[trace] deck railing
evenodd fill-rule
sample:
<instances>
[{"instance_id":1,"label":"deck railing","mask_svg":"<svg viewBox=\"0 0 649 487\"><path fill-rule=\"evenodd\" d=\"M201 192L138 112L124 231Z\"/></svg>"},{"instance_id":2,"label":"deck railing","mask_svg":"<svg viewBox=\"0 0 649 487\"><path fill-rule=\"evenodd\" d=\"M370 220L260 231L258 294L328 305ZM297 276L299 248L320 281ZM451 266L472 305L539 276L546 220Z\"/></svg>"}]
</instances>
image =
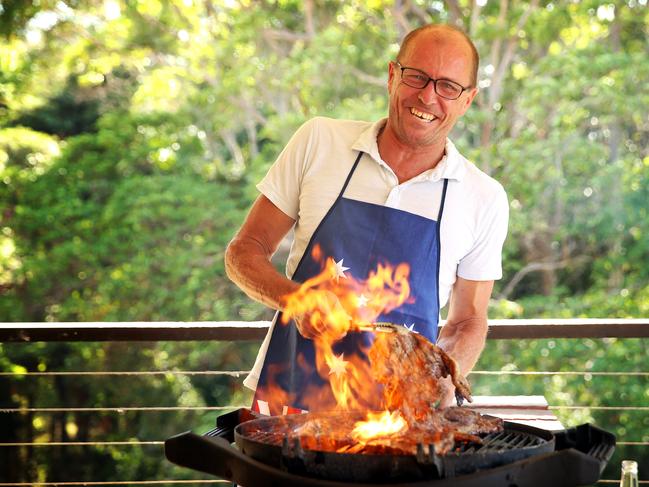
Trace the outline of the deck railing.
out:
<instances>
[{"instance_id":1,"label":"deck railing","mask_svg":"<svg viewBox=\"0 0 649 487\"><path fill-rule=\"evenodd\" d=\"M113 456L132 455L135 448L139 449L143 464L152 459L165 463L162 451L165 437L156 437L150 432L144 437L128 434L119 439L113 430L106 438L91 437L79 440L73 431L63 435L66 441L53 441L47 433L29 441L13 437L1 423L12 415L27 418L36 424L49 415L114 415L118 419L110 419L113 425L128 424L134 417L144 414L167 414L172 425L177 420L176 432L206 425L222 412L249 404L249 397L242 390L241 380L248 370L184 370L180 368L152 370L35 370L26 369L0 370L0 389L20 393L21 387L36 391L53 387L49 381L74 380L112 381L121 380L135 381L161 379L231 381L228 386L237 391L238 403L193 405L185 399L173 405L153 404L129 404L97 405L91 396L86 404L13 404L6 398L0 398L0 466L3 458L34 458L34 449L46 449L51 452L64 448L82 448L84 453L96 455L110 449ZM131 342L127 346L137 350L141 342L219 341L237 347L243 342L262 341L270 322L262 322L48 323L0 323L0 340L4 350L36 346L40 343L105 342ZM491 320L488 340L593 340L624 339L644 341L649 335L649 319L559 319L553 320ZM56 466L45 474L42 466L27 480L6 479L0 471L0 487L37 486L107 485L224 484L228 482L167 465L165 479L147 478L146 474L126 473L122 480L103 481L100 472L88 472L88 478L55 481ZM584 377L592 378L607 377L633 378L649 386L649 362L646 370L560 370L476 370L470 375L473 383L493 376L514 380L519 377L557 378ZM579 419L587 412L591 414L610 411L649 417L649 392L642 397L627 398L625 404L550 404L550 408L568 424L573 413ZM649 432L645 431L627 431L624 436L618 435L618 448L599 485L618 484L620 459L625 458L649 458ZM649 484L649 465L640 464L640 484ZM28 381L44 381L35 386ZM607 430L613 425L599 424Z\"/></svg>"}]
</instances>

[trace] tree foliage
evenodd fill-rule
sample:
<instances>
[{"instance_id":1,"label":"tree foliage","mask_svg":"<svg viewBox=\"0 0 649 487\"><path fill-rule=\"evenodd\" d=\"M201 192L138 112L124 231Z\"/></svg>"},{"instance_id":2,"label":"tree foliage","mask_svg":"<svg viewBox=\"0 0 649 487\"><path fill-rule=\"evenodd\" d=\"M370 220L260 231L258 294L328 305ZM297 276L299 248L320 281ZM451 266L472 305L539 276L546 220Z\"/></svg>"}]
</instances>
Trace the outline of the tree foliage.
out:
<instances>
[{"instance_id":1,"label":"tree foliage","mask_svg":"<svg viewBox=\"0 0 649 487\"><path fill-rule=\"evenodd\" d=\"M474 39L482 58L479 74L480 94L453 134L461 151L504 184L510 198L510 229L504 252L504 277L494 292L491 317L640 317L649 314L649 213L649 120L648 10L645 1L476 2L268 0L264 1L108 0L0 3L0 235L0 321L67 321L252 320L270 318L269 311L250 301L224 277L223 251L256 195L255 186L298 125L314 115L373 120L386 116L386 68L405 32L426 22L447 22L464 28ZM218 344L148 344L140 349L119 345L3 345L0 356L2 370L118 370L178 367L246 369L251 365L255 347ZM243 394L233 381L172 376L139 383L33 379L0 380L3 406L58 404L93 399L104 405L121 398L132 403L224 404ZM628 370L643 370L644 345L631 339L596 343L590 341L491 343L481 359L485 369L620 370L626 354ZM12 465L11 480L117 479L164 475L146 452L87 448L48 458L19 450L0 458L0 469ZM13 418L0 434L16 441L39 437L57 440L104 437L114 429L142 439L178 431L157 416L30 415ZM618 379L599 376L582 385L558 376L540 380L475 379L478 389L494 393L538 393L559 404L617 404ZM645 419L619 413L594 417L625 435L647 430ZM628 376L623 388L636 402L646 401L646 381ZM46 466L83 460L64 477ZM565 424L594 418L578 413L563 417Z\"/></svg>"}]
</instances>

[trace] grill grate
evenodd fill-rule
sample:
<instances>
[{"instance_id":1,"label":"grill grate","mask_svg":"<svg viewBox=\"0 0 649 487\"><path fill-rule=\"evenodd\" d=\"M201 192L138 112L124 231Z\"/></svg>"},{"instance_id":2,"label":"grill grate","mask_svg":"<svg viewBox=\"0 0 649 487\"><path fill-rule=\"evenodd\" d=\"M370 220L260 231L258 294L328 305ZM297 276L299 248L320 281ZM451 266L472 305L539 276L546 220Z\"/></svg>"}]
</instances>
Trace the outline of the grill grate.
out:
<instances>
[{"instance_id":1,"label":"grill grate","mask_svg":"<svg viewBox=\"0 0 649 487\"><path fill-rule=\"evenodd\" d=\"M542 444L544 440L538 436L519 431L514 432L510 431L502 431L504 432L490 434L483 438L483 445L477 445L473 443L466 444L464 448L461 448L460 452L468 452L504 451L532 447Z\"/></svg>"},{"instance_id":2,"label":"grill grate","mask_svg":"<svg viewBox=\"0 0 649 487\"><path fill-rule=\"evenodd\" d=\"M272 432L267 432L259 430L255 432L248 435L249 439L263 443L273 445L282 445L283 441L286 436L284 433Z\"/></svg>"},{"instance_id":3,"label":"grill grate","mask_svg":"<svg viewBox=\"0 0 649 487\"><path fill-rule=\"evenodd\" d=\"M467 454L499 452L518 450L537 447L548 441L536 435L534 435L521 431L506 431L490 434L483 437L483 443L479 444L474 442L458 442L452 450L454 454ZM288 437L285 432L260 430L248 431L245 436L250 440L265 444L277 446L281 446ZM351 443L341 446L336 452L343 453L347 452L354 453L363 453L364 449L355 443ZM588 453L594 456L598 457L598 453ZM597 447L603 451L606 449L600 446L601 447ZM213 432L209 432L205 435L209 436Z\"/></svg>"},{"instance_id":4,"label":"grill grate","mask_svg":"<svg viewBox=\"0 0 649 487\"><path fill-rule=\"evenodd\" d=\"M357 444L346 435L331 434L329 428L319 428L318 419L348 421L349 417L314 413L309 416L305 415L261 418L239 424L235 430L235 441L241 452L263 463L287 472L330 480L362 482L375 482L378 478L383 482L426 480L454 477L510 463L554 450L555 441L552 433L523 425L506 422L504 432L482 435L482 443L457 441L445 454L437 454L433 445L418 443L419 439L416 435L409 439L408 435L395 439L393 447L387 442L367 445ZM472 436L461 434L457 438ZM307 420L309 427L302 427ZM444 450L449 446L442 444Z\"/></svg>"}]
</instances>

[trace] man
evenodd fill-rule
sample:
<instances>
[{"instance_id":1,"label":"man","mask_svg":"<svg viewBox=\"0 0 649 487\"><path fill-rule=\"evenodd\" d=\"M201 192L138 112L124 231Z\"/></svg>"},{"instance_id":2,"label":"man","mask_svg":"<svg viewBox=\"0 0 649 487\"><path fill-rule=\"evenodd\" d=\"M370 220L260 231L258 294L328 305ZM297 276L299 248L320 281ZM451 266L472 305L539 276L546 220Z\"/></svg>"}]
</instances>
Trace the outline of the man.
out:
<instances>
[{"instance_id":1,"label":"man","mask_svg":"<svg viewBox=\"0 0 649 487\"><path fill-rule=\"evenodd\" d=\"M298 130L258 187L261 193L226 253L227 275L251 297L281 312L287 296L322 269L310 255L315 245L336 262L343 277L350 272L357 280L366 278L367 269L382 261L410 263L414 301L380 318L384 321L402 324L436 343L457 361L465 376L474 366L484 346L487 330L487 308L494 280L501 278L501 252L507 229L508 209L507 197L501 185L463 158L447 137L459 117L467 111L477 93L478 54L473 44L463 32L447 25L428 25L411 32L404 40L396 60L388 64L389 113L387 120L371 123L317 118L306 123ZM269 414L317 408L303 392L318 380L317 374L304 372L314 365L310 338L322 332L322 326L304 317L283 327L276 318L245 385L257 390L253 407ZM287 264L287 278L276 272L269 260L286 234L293 226L296 232ZM340 303L332 296L319 303L324 316L340 310ZM437 337L438 310L449 302L447 322ZM441 407L452 404L453 388L447 383ZM269 390L271 380L287 393L278 397ZM346 352L354 353L352 342Z\"/></svg>"}]
</instances>

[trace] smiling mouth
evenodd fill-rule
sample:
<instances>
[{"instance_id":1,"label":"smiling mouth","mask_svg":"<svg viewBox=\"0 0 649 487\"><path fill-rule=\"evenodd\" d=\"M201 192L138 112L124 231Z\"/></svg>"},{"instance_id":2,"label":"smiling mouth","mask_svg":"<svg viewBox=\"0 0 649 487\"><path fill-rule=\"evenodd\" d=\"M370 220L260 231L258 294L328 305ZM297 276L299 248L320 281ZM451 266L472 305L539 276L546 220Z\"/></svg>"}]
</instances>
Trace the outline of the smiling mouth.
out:
<instances>
[{"instance_id":1,"label":"smiling mouth","mask_svg":"<svg viewBox=\"0 0 649 487\"><path fill-rule=\"evenodd\" d=\"M436 119L437 117L431 114L423 112L411 107L410 109L410 113L418 118L427 122L430 122Z\"/></svg>"}]
</instances>

